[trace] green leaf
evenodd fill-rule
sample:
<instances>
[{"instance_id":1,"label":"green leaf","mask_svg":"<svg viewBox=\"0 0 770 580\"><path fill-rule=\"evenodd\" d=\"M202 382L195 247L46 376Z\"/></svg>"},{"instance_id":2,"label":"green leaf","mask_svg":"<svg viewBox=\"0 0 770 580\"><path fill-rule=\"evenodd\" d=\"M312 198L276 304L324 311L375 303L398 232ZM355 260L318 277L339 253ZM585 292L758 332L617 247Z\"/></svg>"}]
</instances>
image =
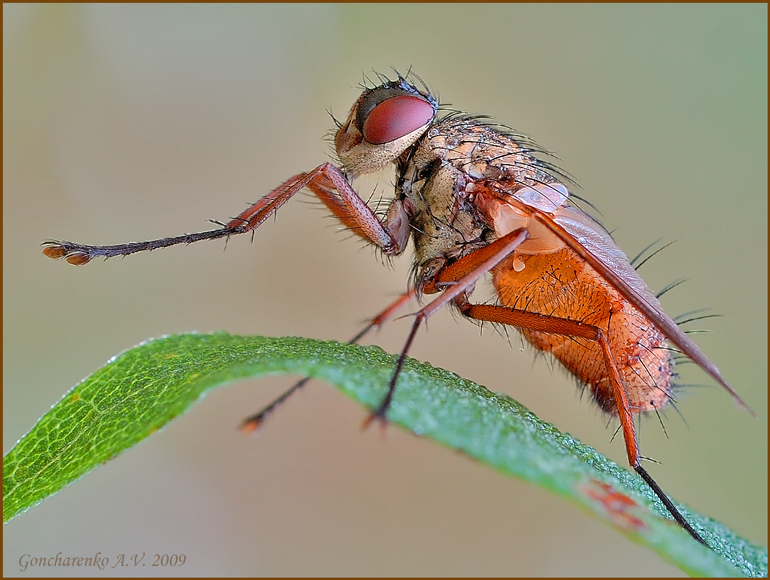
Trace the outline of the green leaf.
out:
<instances>
[{"instance_id":1,"label":"green leaf","mask_svg":"<svg viewBox=\"0 0 770 580\"><path fill-rule=\"evenodd\" d=\"M367 347L297 338L275 338L236 336L220 333L207 335L181 334L148 341L119 355L67 393L3 459L4 487L3 520L7 521L154 432L187 409L209 389L240 379L275 374L301 374L325 380L370 409L381 401L396 359L377 347ZM525 479L568 499L692 575L717 576L735 575L766 576L768 552L742 539L722 525L679 505L681 512L715 550L711 551L694 541L665 514L665 510L641 479L549 424L543 422L513 400L443 370L408 359L387 417L392 423L456 449L507 474Z\"/></svg>"}]
</instances>

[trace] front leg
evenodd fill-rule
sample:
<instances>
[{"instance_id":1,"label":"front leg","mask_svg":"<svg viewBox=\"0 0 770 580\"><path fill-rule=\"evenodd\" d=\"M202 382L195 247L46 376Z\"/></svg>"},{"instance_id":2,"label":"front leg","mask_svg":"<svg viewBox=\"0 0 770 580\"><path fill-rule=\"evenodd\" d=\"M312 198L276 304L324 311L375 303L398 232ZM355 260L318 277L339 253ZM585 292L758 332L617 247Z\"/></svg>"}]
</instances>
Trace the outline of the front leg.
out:
<instances>
[{"instance_id":1,"label":"front leg","mask_svg":"<svg viewBox=\"0 0 770 580\"><path fill-rule=\"evenodd\" d=\"M62 241L48 241L43 244L43 254L54 259L64 258L72 265L82 265L99 256L106 258L129 255L134 253L206 240L224 238L255 230L284 204L306 186L349 228L368 242L378 247L387 255L397 255L404 251L409 235L409 214L400 201L394 202L384 222L380 221L374 213L354 190L342 170L329 163L324 163L308 173L298 174L283 183L219 229L142 242L105 246L94 246Z\"/></svg>"},{"instance_id":2,"label":"front leg","mask_svg":"<svg viewBox=\"0 0 770 580\"><path fill-rule=\"evenodd\" d=\"M226 224L226 228L243 228L244 232L254 230L295 194L307 186L332 212L345 226L368 242L378 247L387 255L396 255L402 253L408 240L408 218L400 201L394 202L395 211L390 212L382 223L350 184L345 174L337 167L328 162L319 166L310 172L296 175L271 192Z\"/></svg>"}]
</instances>

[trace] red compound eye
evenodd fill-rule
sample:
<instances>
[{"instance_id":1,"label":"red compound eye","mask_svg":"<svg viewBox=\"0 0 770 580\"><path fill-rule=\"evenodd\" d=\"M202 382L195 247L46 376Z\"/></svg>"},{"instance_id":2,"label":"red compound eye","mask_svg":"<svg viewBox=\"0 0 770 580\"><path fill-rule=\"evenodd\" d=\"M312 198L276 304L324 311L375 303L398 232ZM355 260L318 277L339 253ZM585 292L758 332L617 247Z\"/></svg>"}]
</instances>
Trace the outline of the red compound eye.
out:
<instances>
[{"instance_id":1,"label":"red compound eye","mask_svg":"<svg viewBox=\"0 0 770 580\"><path fill-rule=\"evenodd\" d=\"M363 137L367 142L377 145L392 142L412 132L428 123L434 117L434 108L430 103L418 97L412 96L394 96L376 105L369 113L363 123Z\"/></svg>"}]
</instances>

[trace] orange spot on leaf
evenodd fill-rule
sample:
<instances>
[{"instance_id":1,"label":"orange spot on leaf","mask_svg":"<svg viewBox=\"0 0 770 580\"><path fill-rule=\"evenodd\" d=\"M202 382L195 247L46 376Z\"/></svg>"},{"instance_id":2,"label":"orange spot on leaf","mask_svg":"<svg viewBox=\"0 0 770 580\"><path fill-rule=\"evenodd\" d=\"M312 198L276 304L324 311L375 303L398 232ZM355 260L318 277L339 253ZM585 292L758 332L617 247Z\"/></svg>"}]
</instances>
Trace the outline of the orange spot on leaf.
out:
<instances>
[{"instance_id":1,"label":"orange spot on leaf","mask_svg":"<svg viewBox=\"0 0 770 580\"><path fill-rule=\"evenodd\" d=\"M647 528L647 525L638 517L633 512L639 510L640 506L630 497L618 491L608 484L596 480L592 480L590 485L584 486L583 490L588 496L601 504L606 512L615 523L620 526L633 531L638 531Z\"/></svg>"}]
</instances>

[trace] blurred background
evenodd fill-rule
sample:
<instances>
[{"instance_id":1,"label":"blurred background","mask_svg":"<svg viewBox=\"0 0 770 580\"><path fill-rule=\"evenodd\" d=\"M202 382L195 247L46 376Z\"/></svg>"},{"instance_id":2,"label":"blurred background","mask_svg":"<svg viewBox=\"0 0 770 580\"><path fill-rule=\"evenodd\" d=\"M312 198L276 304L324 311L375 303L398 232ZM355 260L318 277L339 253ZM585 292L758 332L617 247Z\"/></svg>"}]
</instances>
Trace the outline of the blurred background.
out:
<instances>
[{"instance_id":1,"label":"blurred background","mask_svg":"<svg viewBox=\"0 0 770 580\"><path fill-rule=\"evenodd\" d=\"M640 270L654 290L683 277L688 283L666 294L662 303L671 316L703 307L723 316L700 324L714 332L694 337L759 417L744 413L694 365L682 366L680 382L708 385L687 389L666 420L667 438L654 417L640 424L641 453L661 462L647 467L669 495L727 524L752 542L767 543L767 7L763 5L5 5L3 9L3 89L4 452L8 450L68 389L115 354L149 337L194 330L344 340L407 286L409 256L384 268L371 249L342 232L307 195L286 205L254 237L182 247L77 267L43 258L39 244L49 237L99 245L144 240L211 228L207 218L227 220L291 175L329 159L329 109L342 120L357 97L362 75L412 67L448 105L491 116L531 136L559 156L629 257L659 238L676 242ZM274 414L256 438L237 432L238 423L293 383L286 377L241 383L216 391L168 427L15 520L4 529L4 575L18 575L21 554L50 555L186 554L185 567L151 570L159 575L675 575L681 572L564 501L398 429L360 431L364 411L324 383L313 383ZM442 312L419 335L410 354L516 398L543 418L626 465L623 441L566 374L533 357L532 350ZM398 320L368 340L393 353L401 349L410 321ZM359 192L392 194L392 170L359 185ZM91 569L48 568L45 574L87 576ZM135 576L135 568L109 572Z\"/></svg>"}]
</instances>

